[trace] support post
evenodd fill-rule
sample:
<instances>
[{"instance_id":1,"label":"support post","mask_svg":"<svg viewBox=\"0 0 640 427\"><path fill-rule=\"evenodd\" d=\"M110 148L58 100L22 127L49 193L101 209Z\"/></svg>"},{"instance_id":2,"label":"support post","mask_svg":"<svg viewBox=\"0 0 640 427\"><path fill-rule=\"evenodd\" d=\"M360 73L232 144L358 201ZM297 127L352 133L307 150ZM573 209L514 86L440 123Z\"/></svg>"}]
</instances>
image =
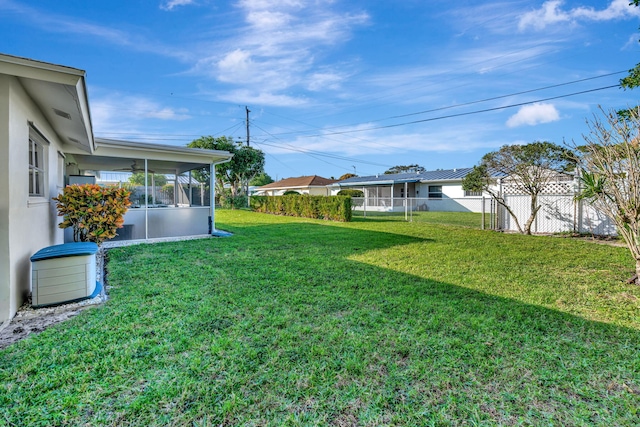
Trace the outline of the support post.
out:
<instances>
[{"instance_id":1,"label":"support post","mask_svg":"<svg viewBox=\"0 0 640 427\"><path fill-rule=\"evenodd\" d=\"M482 196L481 203L482 203L481 210L481 219L482 223L481 224L481 229L484 230L485 228L485 198L486 197Z\"/></svg>"},{"instance_id":2,"label":"support post","mask_svg":"<svg viewBox=\"0 0 640 427\"><path fill-rule=\"evenodd\" d=\"M408 221L408 184L406 181L404 184L404 199L405 217L405 221Z\"/></svg>"},{"instance_id":3,"label":"support post","mask_svg":"<svg viewBox=\"0 0 640 427\"><path fill-rule=\"evenodd\" d=\"M145 193L145 238L147 241L149 237L148 230L148 161L145 157L144 161Z\"/></svg>"},{"instance_id":4,"label":"support post","mask_svg":"<svg viewBox=\"0 0 640 427\"><path fill-rule=\"evenodd\" d=\"M211 162L210 167L210 205L211 227L211 232L212 236L216 231L215 222L215 164Z\"/></svg>"}]
</instances>

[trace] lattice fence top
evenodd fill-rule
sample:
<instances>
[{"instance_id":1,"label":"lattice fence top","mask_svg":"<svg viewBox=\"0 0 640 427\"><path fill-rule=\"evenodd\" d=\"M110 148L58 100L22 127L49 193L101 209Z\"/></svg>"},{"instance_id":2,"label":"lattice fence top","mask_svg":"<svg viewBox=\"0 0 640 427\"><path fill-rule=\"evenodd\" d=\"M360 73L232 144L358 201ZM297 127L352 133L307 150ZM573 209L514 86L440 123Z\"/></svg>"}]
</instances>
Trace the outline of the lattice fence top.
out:
<instances>
[{"instance_id":1,"label":"lattice fence top","mask_svg":"<svg viewBox=\"0 0 640 427\"><path fill-rule=\"evenodd\" d=\"M569 194L574 194L573 182L553 182L546 185L541 194L556 194L560 195ZM518 185L514 184L504 184L502 189L505 195L524 195L526 194Z\"/></svg>"}]
</instances>

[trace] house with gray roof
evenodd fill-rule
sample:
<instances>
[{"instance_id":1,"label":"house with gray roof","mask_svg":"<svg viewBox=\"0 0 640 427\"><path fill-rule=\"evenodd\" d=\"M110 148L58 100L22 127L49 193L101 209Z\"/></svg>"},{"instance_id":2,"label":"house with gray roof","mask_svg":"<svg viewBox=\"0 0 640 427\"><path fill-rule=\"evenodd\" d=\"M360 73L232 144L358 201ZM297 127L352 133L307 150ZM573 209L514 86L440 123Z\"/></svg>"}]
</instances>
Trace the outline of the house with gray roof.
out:
<instances>
[{"instance_id":1,"label":"house with gray roof","mask_svg":"<svg viewBox=\"0 0 640 427\"><path fill-rule=\"evenodd\" d=\"M454 169L395 174L380 174L372 176L355 177L344 180L331 185L332 194L336 194L342 189L354 189L364 191L364 200L354 200L357 209L363 209L386 212L403 211L407 202L412 210L420 210L481 212L483 193L465 191L462 187L462 180L473 168L458 168Z\"/></svg>"}]
</instances>

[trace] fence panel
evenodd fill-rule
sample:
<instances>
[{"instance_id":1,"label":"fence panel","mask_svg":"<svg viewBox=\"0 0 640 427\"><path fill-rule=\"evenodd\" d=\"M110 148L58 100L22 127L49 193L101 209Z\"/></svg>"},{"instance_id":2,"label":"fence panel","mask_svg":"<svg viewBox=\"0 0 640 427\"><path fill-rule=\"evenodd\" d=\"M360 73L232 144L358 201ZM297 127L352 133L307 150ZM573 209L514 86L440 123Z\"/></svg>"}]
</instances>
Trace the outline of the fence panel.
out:
<instances>
[{"instance_id":1,"label":"fence panel","mask_svg":"<svg viewBox=\"0 0 640 427\"><path fill-rule=\"evenodd\" d=\"M498 205L493 199L481 197L451 198L418 198L362 197L352 199L353 217L386 220L418 222L427 222L510 231L519 231L515 221L503 206ZM617 234L615 225L606 217L587 203L576 200L573 192L563 194L544 194L539 196L538 201L541 207L531 228L532 233L551 233L574 232L613 236ZM504 194L505 200L523 229L531 211L530 196L521 194Z\"/></svg>"},{"instance_id":2,"label":"fence panel","mask_svg":"<svg viewBox=\"0 0 640 427\"><path fill-rule=\"evenodd\" d=\"M608 235L612 236L617 234L615 225L608 218L584 201L577 201L573 192L566 194L546 194L538 196L538 202L541 207L531 228L532 233L558 233L567 232L588 233L596 235ZM531 213L531 199L529 195L516 194L505 194L504 199L516 217L522 229ZM499 215L498 228L509 231L519 231L514 220L504 207L499 207Z\"/></svg>"},{"instance_id":3,"label":"fence panel","mask_svg":"<svg viewBox=\"0 0 640 427\"><path fill-rule=\"evenodd\" d=\"M352 198L353 218L361 217L376 220L388 220L418 222L427 222L481 228L490 228L492 223L492 213L496 212L492 208L490 199L480 197L472 198L379 198Z\"/></svg>"}]
</instances>

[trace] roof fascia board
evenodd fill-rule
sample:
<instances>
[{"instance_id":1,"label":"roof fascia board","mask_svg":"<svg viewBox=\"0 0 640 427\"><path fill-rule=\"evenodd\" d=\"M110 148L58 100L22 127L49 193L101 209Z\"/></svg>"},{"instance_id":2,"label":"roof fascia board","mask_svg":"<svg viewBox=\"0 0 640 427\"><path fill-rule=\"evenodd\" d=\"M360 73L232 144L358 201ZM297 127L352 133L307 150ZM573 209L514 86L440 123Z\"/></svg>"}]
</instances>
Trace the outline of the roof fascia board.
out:
<instances>
[{"instance_id":1,"label":"roof fascia board","mask_svg":"<svg viewBox=\"0 0 640 427\"><path fill-rule=\"evenodd\" d=\"M0 73L24 78L28 78L55 83L76 86L79 80L83 80L85 76L85 71L78 69L42 62L8 55L0 54Z\"/></svg>"},{"instance_id":2,"label":"roof fascia board","mask_svg":"<svg viewBox=\"0 0 640 427\"><path fill-rule=\"evenodd\" d=\"M347 186L356 186L377 185L391 185L396 183L396 181L392 181L386 180L388 181L366 181L350 183L345 183L339 184L340 187Z\"/></svg>"},{"instance_id":3,"label":"roof fascia board","mask_svg":"<svg viewBox=\"0 0 640 427\"><path fill-rule=\"evenodd\" d=\"M152 160L179 161L208 164L215 163L223 163L230 160L233 156L231 153L225 151L198 149L193 149L185 147L177 147L162 145L131 143L126 143L122 141L115 143L112 140L107 143L103 140L96 139L96 152L92 154L100 156L112 157L146 158ZM79 149L68 144L65 151L74 154L86 154Z\"/></svg>"},{"instance_id":4,"label":"roof fascia board","mask_svg":"<svg viewBox=\"0 0 640 427\"><path fill-rule=\"evenodd\" d=\"M85 128L87 134L87 138L90 144L90 149L91 153L94 153L96 149L96 143L93 132L92 123L89 104L88 93L86 85L86 81L83 76L78 82L76 86L76 90L78 95L78 100L80 111L81 109L82 118Z\"/></svg>"}]
</instances>

